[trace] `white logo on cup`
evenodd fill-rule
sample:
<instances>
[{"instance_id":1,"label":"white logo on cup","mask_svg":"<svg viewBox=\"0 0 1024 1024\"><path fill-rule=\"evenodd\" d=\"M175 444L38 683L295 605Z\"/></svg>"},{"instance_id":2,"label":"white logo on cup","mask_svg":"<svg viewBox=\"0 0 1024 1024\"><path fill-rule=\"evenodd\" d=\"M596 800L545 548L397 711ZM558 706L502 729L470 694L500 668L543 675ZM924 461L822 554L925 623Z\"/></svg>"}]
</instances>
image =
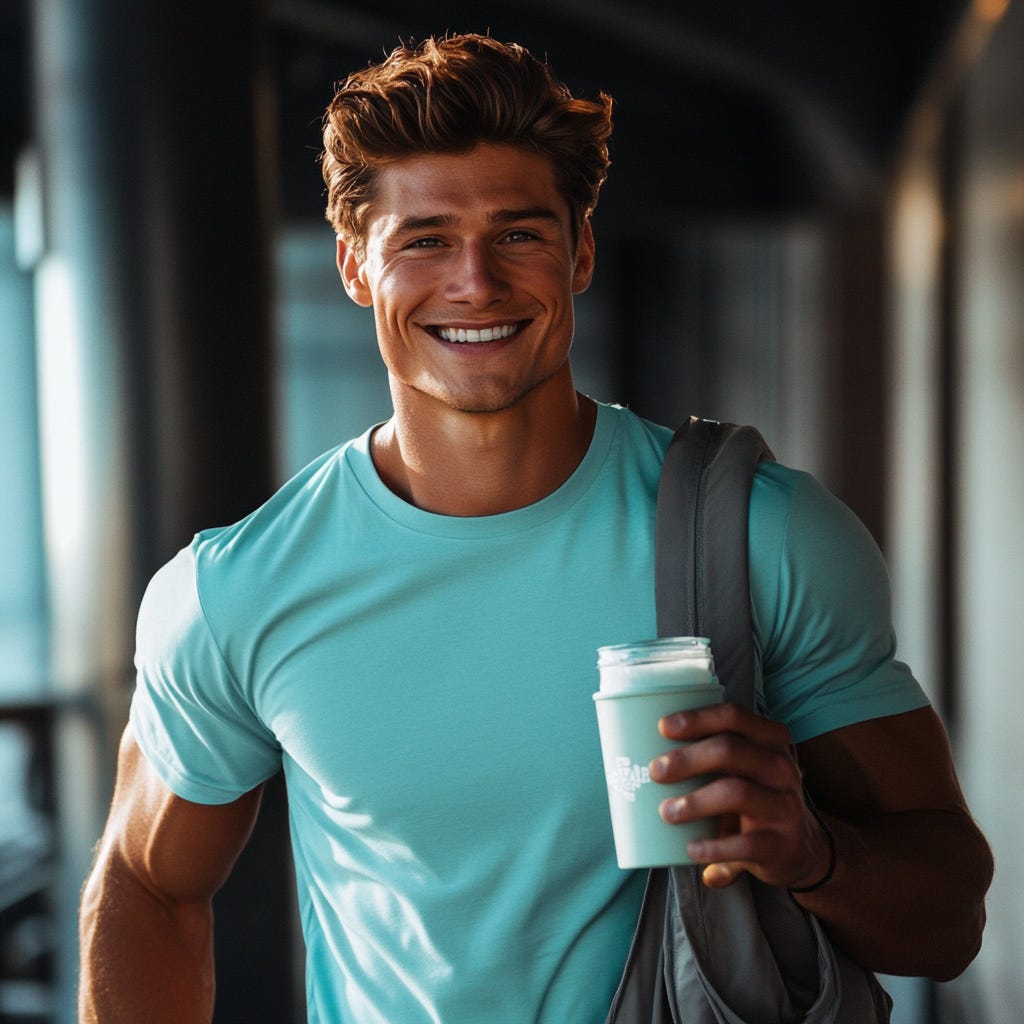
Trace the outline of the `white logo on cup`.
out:
<instances>
[{"instance_id":1,"label":"white logo on cup","mask_svg":"<svg viewBox=\"0 0 1024 1024\"><path fill-rule=\"evenodd\" d=\"M607 771L607 782L610 790L621 795L624 799L630 802L636 802L636 792L641 786L651 782L648 766L635 764L627 756L617 756L613 767Z\"/></svg>"}]
</instances>

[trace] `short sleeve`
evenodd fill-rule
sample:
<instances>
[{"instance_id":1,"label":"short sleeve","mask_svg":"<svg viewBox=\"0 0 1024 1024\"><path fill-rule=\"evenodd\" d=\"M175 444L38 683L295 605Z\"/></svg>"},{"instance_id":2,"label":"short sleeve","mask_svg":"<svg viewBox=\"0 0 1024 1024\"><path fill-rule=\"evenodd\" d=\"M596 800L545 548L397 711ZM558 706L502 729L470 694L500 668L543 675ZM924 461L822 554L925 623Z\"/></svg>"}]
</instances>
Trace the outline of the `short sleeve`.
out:
<instances>
[{"instance_id":1,"label":"short sleeve","mask_svg":"<svg viewBox=\"0 0 1024 1024\"><path fill-rule=\"evenodd\" d=\"M220 804L230 802L269 778L280 768L280 747L244 699L211 632L199 598L193 548L184 549L154 576L143 598L138 619L135 660L137 675L130 713L131 728L141 749L166 784L178 795L195 803Z\"/></svg>"},{"instance_id":2,"label":"short sleeve","mask_svg":"<svg viewBox=\"0 0 1024 1024\"><path fill-rule=\"evenodd\" d=\"M764 696L770 715L786 724L795 743L864 720L896 714L927 706L927 697L907 666L896 659L896 638L892 624L890 583L886 566L873 538L854 513L807 474L769 463L759 468L752 492L750 518L750 565L752 610L763 675Z\"/></svg>"}]
</instances>

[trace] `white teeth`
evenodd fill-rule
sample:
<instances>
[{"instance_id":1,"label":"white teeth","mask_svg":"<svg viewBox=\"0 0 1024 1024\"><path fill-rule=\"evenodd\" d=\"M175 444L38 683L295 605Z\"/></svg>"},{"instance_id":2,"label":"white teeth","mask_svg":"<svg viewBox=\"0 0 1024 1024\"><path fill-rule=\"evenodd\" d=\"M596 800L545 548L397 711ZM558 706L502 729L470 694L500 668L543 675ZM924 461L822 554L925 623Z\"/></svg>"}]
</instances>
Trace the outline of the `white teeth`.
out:
<instances>
[{"instance_id":1,"label":"white teeth","mask_svg":"<svg viewBox=\"0 0 1024 1024\"><path fill-rule=\"evenodd\" d=\"M491 328L485 328L480 330L459 328L455 329L438 327L438 335L444 342L471 343L487 342L506 338L518 331L518 324L513 323Z\"/></svg>"}]
</instances>

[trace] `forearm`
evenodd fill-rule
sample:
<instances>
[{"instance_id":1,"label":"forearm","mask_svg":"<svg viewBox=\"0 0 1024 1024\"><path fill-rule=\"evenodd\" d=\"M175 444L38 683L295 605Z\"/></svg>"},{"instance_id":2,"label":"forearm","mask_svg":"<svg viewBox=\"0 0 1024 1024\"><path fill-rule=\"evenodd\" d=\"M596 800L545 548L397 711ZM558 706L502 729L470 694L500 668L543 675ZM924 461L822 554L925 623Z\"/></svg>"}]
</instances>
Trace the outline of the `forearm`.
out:
<instances>
[{"instance_id":1,"label":"forearm","mask_svg":"<svg viewBox=\"0 0 1024 1024\"><path fill-rule=\"evenodd\" d=\"M84 890L80 926L80 955L79 1024L137 1024L141 1021L163 1024L207 1024L212 1018L214 995L212 913L208 904L200 902L177 906L164 903L128 873L98 868Z\"/></svg>"},{"instance_id":2,"label":"forearm","mask_svg":"<svg viewBox=\"0 0 1024 1024\"><path fill-rule=\"evenodd\" d=\"M992 863L987 844L967 815L953 811L911 811L848 821L822 814L835 836L836 862L832 878L821 888L794 897L821 921L837 945L866 968L885 973L947 980L960 974L979 950L985 917L984 896L991 879Z\"/></svg>"}]
</instances>

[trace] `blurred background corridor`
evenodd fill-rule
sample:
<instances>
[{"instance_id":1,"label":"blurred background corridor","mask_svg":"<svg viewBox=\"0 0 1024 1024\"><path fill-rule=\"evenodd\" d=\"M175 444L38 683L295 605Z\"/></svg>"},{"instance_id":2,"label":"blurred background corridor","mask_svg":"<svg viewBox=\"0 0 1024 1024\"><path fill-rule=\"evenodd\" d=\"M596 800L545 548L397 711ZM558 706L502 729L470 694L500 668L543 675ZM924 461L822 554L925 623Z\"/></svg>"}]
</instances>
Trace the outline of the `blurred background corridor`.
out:
<instances>
[{"instance_id":1,"label":"blurred background corridor","mask_svg":"<svg viewBox=\"0 0 1024 1024\"><path fill-rule=\"evenodd\" d=\"M617 101L612 170L595 217L599 264L593 287L579 299L574 359L581 390L669 424L691 413L758 424L781 460L813 472L863 518L886 553L893 579L900 647L947 723L967 798L997 857L984 950L962 978L944 985L889 978L898 1024L1020 1024L1024 1019L1024 685L1024 5L1001 0L661 2L657 0L506 0L502 3L317 0L4 0L0 8L0 1023L69 1024L74 1021L77 898L110 799L116 746L131 695L134 616L148 577L199 529L240 519L311 458L390 413L370 315L347 300L338 281L317 159L320 117L337 80L407 39L447 31L480 31L525 44L577 93L610 92ZM296 929L283 792L271 786L252 842L218 901L218 1024L302 1024L302 944Z\"/></svg>"}]
</instances>

